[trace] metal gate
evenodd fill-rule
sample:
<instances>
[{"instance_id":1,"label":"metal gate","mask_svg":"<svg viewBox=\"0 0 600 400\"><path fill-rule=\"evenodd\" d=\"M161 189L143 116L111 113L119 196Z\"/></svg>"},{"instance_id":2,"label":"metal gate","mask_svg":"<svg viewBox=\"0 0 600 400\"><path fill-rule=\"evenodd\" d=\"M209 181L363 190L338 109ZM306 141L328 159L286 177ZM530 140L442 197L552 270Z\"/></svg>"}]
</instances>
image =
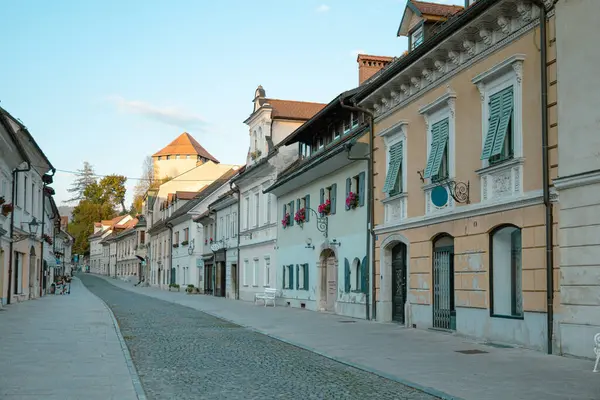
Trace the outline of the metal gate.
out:
<instances>
[{"instance_id":1,"label":"metal gate","mask_svg":"<svg viewBox=\"0 0 600 400\"><path fill-rule=\"evenodd\" d=\"M404 324L405 322L406 283L406 246L403 244L397 244L392 250L392 320Z\"/></svg>"},{"instance_id":2,"label":"metal gate","mask_svg":"<svg viewBox=\"0 0 600 400\"><path fill-rule=\"evenodd\" d=\"M453 253L453 247L443 247L435 248L433 255L433 283L434 294L433 303L433 328L454 329L453 316L454 318L454 282Z\"/></svg>"}]
</instances>

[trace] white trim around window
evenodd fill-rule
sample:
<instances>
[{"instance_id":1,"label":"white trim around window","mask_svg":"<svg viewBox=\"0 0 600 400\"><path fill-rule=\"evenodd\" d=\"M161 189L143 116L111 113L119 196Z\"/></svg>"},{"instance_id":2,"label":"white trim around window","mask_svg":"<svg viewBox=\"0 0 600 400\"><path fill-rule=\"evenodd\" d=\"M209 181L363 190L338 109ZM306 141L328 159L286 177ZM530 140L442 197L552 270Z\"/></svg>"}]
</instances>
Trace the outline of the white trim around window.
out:
<instances>
[{"instance_id":1,"label":"white trim around window","mask_svg":"<svg viewBox=\"0 0 600 400\"><path fill-rule=\"evenodd\" d=\"M264 258L264 282L263 286L266 287L270 287L271 283L271 268L270 255L265 255Z\"/></svg>"}]
</instances>

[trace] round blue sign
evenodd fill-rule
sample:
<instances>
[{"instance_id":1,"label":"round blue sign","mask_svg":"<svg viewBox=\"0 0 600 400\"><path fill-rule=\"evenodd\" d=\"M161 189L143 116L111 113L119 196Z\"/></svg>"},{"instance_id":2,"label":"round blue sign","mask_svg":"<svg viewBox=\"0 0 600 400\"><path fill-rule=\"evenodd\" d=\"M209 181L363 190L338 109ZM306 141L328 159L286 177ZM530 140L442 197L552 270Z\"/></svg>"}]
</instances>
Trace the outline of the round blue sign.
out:
<instances>
[{"instance_id":1,"label":"round blue sign","mask_svg":"<svg viewBox=\"0 0 600 400\"><path fill-rule=\"evenodd\" d=\"M434 187L431 193L431 200L434 205L439 208L443 207L447 204L448 200L448 193L445 187L441 186Z\"/></svg>"}]
</instances>

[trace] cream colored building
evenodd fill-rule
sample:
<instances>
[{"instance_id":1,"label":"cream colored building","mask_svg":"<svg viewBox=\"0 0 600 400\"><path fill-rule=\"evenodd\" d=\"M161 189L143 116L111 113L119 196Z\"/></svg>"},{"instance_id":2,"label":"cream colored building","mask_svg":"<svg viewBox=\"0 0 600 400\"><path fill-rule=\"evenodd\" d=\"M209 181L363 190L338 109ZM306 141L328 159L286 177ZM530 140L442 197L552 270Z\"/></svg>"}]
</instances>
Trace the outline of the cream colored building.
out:
<instances>
[{"instance_id":1,"label":"cream colored building","mask_svg":"<svg viewBox=\"0 0 600 400\"><path fill-rule=\"evenodd\" d=\"M164 148L153 155L154 174L157 179L168 177L174 177L184 173L206 162L211 161L215 163L219 163L219 161L209 153L188 133L184 132Z\"/></svg>"},{"instance_id":2,"label":"cream colored building","mask_svg":"<svg viewBox=\"0 0 600 400\"><path fill-rule=\"evenodd\" d=\"M374 157L375 273L371 280L377 301L372 308L378 321L392 321L419 329L434 328L488 341L545 350L552 344L552 320L548 305L558 305L558 248L546 231L548 221L550 234L556 229L557 218L554 189L548 185L557 172L556 95L556 75L553 10L545 20L547 43L540 44L541 10L534 2L526 0L471 1L466 9L409 0L398 34L409 37L410 52L389 65L355 95L354 102L373 111L375 118ZM548 139L548 179L544 183L543 146ZM542 108L541 85L547 85L548 101ZM548 80L542 84L541 67L547 68ZM541 60L540 47L546 46L547 60ZM547 126L542 126L542 115L548 115ZM552 219L546 219L546 205Z\"/></svg>"}]
</instances>

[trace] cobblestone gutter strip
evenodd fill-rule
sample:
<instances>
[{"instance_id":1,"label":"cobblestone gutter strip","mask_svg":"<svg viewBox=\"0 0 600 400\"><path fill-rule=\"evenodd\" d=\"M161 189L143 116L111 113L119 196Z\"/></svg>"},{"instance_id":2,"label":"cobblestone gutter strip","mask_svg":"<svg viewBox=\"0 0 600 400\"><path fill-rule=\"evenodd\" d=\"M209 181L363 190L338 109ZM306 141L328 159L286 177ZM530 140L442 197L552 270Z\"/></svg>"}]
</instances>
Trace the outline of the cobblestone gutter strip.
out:
<instances>
[{"instance_id":1,"label":"cobblestone gutter strip","mask_svg":"<svg viewBox=\"0 0 600 400\"><path fill-rule=\"evenodd\" d=\"M432 396L437 397L443 400L464 400L462 398L450 395L432 388L420 385L416 383L406 380L397 377L381 371L348 361L342 358L332 356L322 352L309 346L304 345L255 328L251 326L239 323L230 319L224 317L216 313L202 310L196 310L204 313L228 322L237 325L254 332L261 334L288 344L311 352L339 363L397 382L406 386L423 392ZM181 304L183 306L190 307L185 305Z\"/></svg>"},{"instance_id":2,"label":"cobblestone gutter strip","mask_svg":"<svg viewBox=\"0 0 600 400\"><path fill-rule=\"evenodd\" d=\"M81 286L85 288L88 292L99 300L104 306L108 312L112 320L114 328L120 344L130 375L138 400L147 400L147 398L139 377L136 369L131 357L131 355L124 339L121 333L118 322L112 311L108 305L101 298L91 291L82 283Z\"/></svg>"}]
</instances>

